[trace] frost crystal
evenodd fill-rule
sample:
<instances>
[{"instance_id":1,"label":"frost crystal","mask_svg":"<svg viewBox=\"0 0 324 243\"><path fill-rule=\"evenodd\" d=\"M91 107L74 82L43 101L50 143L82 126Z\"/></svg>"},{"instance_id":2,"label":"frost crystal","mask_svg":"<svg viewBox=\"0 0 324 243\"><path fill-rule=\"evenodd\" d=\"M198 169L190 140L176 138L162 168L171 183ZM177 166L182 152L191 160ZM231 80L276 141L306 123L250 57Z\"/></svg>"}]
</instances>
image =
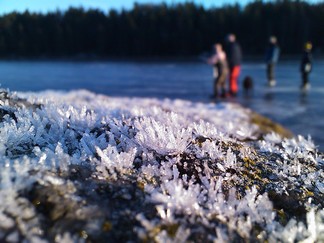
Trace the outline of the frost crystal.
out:
<instances>
[{"instance_id":1,"label":"frost crystal","mask_svg":"<svg viewBox=\"0 0 324 243\"><path fill-rule=\"evenodd\" d=\"M0 107L3 111L0 124L0 242L7 242L167 242L324 242L324 214L323 205L324 189L323 154L319 152L310 137L283 138L274 132L267 134L250 120L251 111L230 103L207 104L176 100L112 98L82 90L66 93L54 92L5 94L0 101Z\"/></svg>"}]
</instances>

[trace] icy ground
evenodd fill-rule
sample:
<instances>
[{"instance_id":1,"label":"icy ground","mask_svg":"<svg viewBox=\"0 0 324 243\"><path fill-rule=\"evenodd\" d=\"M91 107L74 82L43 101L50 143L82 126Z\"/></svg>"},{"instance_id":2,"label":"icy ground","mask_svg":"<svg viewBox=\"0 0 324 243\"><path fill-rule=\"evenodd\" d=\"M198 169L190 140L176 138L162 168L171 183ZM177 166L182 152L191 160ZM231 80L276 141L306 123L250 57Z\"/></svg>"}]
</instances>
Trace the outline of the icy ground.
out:
<instances>
[{"instance_id":1,"label":"icy ground","mask_svg":"<svg viewBox=\"0 0 324 243\"><path fill-rule=\"evenodd\" d=\"M68 93L51 92L33 93L7 93L3 91L0 95L0 155L0 242L231 242L324 242L324 163L323 156L310 139L299 136L289 139L273 132L267 134L251 120L251 111L230 103L209 104L195 103L179 100L111 98L84 91L76 91Z\"/></svg>"}]
</instances>

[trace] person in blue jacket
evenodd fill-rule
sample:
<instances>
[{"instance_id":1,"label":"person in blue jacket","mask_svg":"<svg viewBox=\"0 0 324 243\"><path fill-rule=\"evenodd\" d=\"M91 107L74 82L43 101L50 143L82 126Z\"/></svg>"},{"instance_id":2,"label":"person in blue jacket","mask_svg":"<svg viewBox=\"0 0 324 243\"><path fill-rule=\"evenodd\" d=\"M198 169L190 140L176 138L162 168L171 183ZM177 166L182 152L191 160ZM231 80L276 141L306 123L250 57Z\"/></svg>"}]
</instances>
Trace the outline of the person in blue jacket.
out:
<instances>
[{"instance_id":1,"label":"person in blue jacket","mask_svg":"<svg viewBox=\"0 0 324 243\"><path fill-rule=\"evenodd\" d=\"M267 66L266 72L267 76L268 84L270 86L274 86L276 85L275 74L275 67L279 59L280 51L279 45L278 44L277 39L275 36L271 36L269 39L269 44L266 50L266 54L265 59Z\"/></svg>"},{"instance_id":2,"label":"person in blue jacket","mask_svg":"<svg viewBox=\"0 0 324 243\"><path fill-rule=\"evenodd\" d=\"M304 48L303 54L301 62L300 70L302 75L302 83L301 88L304 90L309 89L309 75L312 69L312 53L311 55L312 46L311 42L306 42Z\"/></svg>"}]
</instances>

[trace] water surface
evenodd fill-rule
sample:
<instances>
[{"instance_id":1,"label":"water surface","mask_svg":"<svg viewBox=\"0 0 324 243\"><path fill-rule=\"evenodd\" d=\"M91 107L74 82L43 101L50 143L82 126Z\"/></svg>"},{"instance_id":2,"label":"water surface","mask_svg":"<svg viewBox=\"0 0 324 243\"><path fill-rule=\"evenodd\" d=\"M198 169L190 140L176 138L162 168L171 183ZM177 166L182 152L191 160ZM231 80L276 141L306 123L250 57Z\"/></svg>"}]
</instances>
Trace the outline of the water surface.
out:
<instances>
[{"instance_id":1,"label":"water surface","mask_svg":"<svg viewBox=\"0 0 324 243\"><path fill-rule=\"evenodd\" d=\"M0 81L2 88L18 91L67 90L84 89L111 96L142 97L148 97L182 99L201 102L211 102L209 97L212 93L212 72L211 67L201 62L104 62L80 62L48 61L44 62L32 61L0 61ZM276 68L277 86L272 88L266 87L265 65L257 62L247 62L243 64L240 80L248 74L254 79L254 91L252 96L246 97L241 92L234 102L238 102L259 112L286 126L296 134L306 135L310 134L322 151L324 147L324 123L321 119L324 115L324 84L322 80L324 76L324 61L315 61L314 68L310 78L312 87L306 94L300 91L301 80L299 70L299 60L294 61L281 61Z\"/></svg>"}]
</instances>

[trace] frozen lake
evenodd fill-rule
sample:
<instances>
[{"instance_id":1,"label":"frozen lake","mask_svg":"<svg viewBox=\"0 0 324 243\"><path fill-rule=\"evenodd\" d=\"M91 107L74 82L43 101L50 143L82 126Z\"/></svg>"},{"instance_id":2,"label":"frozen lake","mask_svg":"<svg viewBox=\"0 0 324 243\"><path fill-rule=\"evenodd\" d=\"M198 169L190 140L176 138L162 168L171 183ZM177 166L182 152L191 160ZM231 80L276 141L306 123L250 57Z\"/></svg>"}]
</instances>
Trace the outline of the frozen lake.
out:
<instances>
[{"instance_id":1,"label":"frozen lake","mask_svg":"<svg viewBox=\"0 0 324 243\"><path fill-rule=\"evenodd\" d=\"M75 62L48 61L44 62L28 61L0 61L0 79L1 87L13 91L71 90L78 89L86 89L94 92L112 96L143 97L169 98L176 99L176 98L202 102L210 102L209 97L212 93L212 74L211 67L201 62ZM245 97L242 93L233 101L238 102L284 125L295 133L307 136L309 133L323 152L324 146L324 123L322 119L324 115L324 84L323 80L324 74L324 61L315 60L313 72L310 77L312 89L306 93L301 93L299 88L300 84L299 61L283 61L278 64L276 72L277 80L277 86L273 88L266 87L265 64L253 62L247 62L243 65L240 80L247 75L253 76L254 82L254 92L252 97Z\"/></svg>"}]
</instances>

